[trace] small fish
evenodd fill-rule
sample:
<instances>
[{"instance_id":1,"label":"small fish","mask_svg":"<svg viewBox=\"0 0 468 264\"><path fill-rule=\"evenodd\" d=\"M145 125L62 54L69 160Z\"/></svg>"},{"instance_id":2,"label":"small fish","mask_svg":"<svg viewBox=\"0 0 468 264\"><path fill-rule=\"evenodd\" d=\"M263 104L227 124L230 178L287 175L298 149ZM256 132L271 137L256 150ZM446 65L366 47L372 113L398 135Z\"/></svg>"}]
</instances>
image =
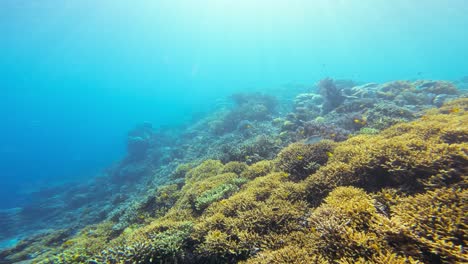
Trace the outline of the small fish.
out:
<instances>
[{"instance_id":1,"label":"small fish","mask_svg":"<svg viewBox=\"0 0 468 264\"><path fill-rule=\"evenodd\" d=\"M304 157L302 156L297 156L297 160L301 161L301 159L302 161Z\"/></svg>"},{"instance_id":2,"label":"small fish","mask_svg":"<svg viewBox=\"0 0 468 264\"><path fill-rule=\"evenodd\" d=\"M322 140L323 138L323 137L316 135L314 136L312 136L308 138L307 139L305 143L308 144L313 144L318 142Z\"/></svg>"},{"instance_id":3,"label":"small fish","mask_svg":"<svg viewBox=\"0 0 468 264\"><path fill-rule=\"evenodd\" d=\"M366 126L366 120L362 119L363 120L359 119L355 118L357 119L352 120L355 122L353 123L359 124L364 126L365 124Z\"/></svg>"},{"instance_id":4,"label":"small fish","mask_svg":"<svg viewBox=\"0 0 468 264\"><path fill-rule=\"evenodd\" d=\"M460 112L460 108L456 107L451 109L450 108L449 113L459 113Z\"/></svg>"},{"instance_id":5,"label":"small fish","mask_svg":"<svg viewBox=\"0 0 468 264\"><path fill-rule=\"evenodd\" d=\"M334 154L330 152L328 152L326 153L328 157L333 157Z\"/></svg>"}]
</instances>

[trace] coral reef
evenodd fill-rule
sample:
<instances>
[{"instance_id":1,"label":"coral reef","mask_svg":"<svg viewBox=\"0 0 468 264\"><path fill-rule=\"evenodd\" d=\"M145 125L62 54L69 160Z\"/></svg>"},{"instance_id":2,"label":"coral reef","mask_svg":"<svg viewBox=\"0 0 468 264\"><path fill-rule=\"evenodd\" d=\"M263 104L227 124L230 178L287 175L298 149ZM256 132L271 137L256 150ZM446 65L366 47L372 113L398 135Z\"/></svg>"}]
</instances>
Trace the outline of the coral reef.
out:
<instances>
[{"instance_id":1,"label":"coral reef","mask_svg":"<svg viewBox=\"0 0 468 264\"><path fill-rule=\"evenodd\" d=\"M464 263L468 262L468 255L465 248L468 240L468 224L466 212L466 204L468 201L468 192L466 187L461 189L453 187L449 188L441 188L411 197L406 198L392 208L395 216L391 219L400 225L403 233L418 245L418 255L428 262L453 262Z\"/></svg>"},{"instance_id":2,"label":"coral reef","mask_svg":"<svg viewBox=\"0 0 468 264\"><path fill-rule=\"evenodd\" d=\"M136 128L129 132L127 140L127 147L128 155L127 159L134 160L140 159L144 158L146 153L151 146L152 136L153 136L152 125L148 123L144 123L136 127Z\"/></svg>"},{"instance_id":3,"label":"coral reef","mask_svg":"<svg viewBox=\"0 0 468 264\"><path fill-rule=\"evenodd\" d=\"M152 128L148 123L138 127L129 134L127 157L107 170L92 183L50 189L38 194L37 202L26 208L0 213L2 226L17 228L36 217L56 226L56 230L45 230L46 225L34 227L43 231L39 234L30 234L15 246L0 252L0 263L30 262L36 263L468 263L468 229L465 205L468 197L468 99L452 83L437 81L400 81L383 84L367 84L356 86L353 82L325 79L318 84L319 95L306 90L289 103L289 112L278 112L276 108L287 109L285 103L263 94L237 94L233 96L234 106L213 114L180 132Z\"/></svg>"},{"instance_id":4,"label":"coral reef","mask_svg":"<svg viewBox=\"0 0 468 264\"><path fill-rule=\"evenodd\" d=\"M344 142L335 148L331 160L308 179L310 197L315 200L334 188L349 185L361 186L367 190L372 191L387 186L400 187L409 192L418 192L431 189L435 186L446 186L462 180L462 176L467 173L468 149L467 143L464 139L468 134L468 118L465 112L459 104L466 104L468 100L464 99L447 105L439 112L424 115L420 120L409 123L402 123L394 126L377 135L362 135L356 136ZM443 114L442 112L447 108L451 109L456 108L461 110L455 113Z\"/></svg>"},{"instance_id":5,"label":"coral reef","mask_svg":"<svg viewBox=\"0 0 468 264\"><path fill-rule=\"evenodd\" d=\"M234 108L225 113L221 120L214 121L211 125L213 132L218 135L233 131L238 128L243 129L248 128L250 121L261 121L271 119L272 114L274 114L277 103L276 98L268 95L255 93L256 94L249 94L239 93L231 96L231 98L235 104Z\"/></svg>"},{"instance_id":6,"label":"coral reef","mask_svg":"<svg viewBox=\"0 0 468 264\"><path fill-rule=\"evenodd\" d=\"M333 80L329 78L326 78L321 80L318 84L318 91L324 100L324 102L322 108L322 114L326 114L328 113L342 104L345 100L345 98L342 93L342 90L337 87Z\"/></svg>"},{"instance_id":7,"label":"coral reef","mask_svg":"<svg viewBox=\"0 0 468 264\"><path fill-rule=\"evenodd\" d=\"M329 157L333 155L332 152L335 146L335 142L328 140L324 140L313 144L305 144L301 142L294 143L281 150L277 159L277 165L279 169L290 174L291 179L295 179L296 180L304 178L315 172L318 168L326 163Z\"/></svg>"}]
</instances>

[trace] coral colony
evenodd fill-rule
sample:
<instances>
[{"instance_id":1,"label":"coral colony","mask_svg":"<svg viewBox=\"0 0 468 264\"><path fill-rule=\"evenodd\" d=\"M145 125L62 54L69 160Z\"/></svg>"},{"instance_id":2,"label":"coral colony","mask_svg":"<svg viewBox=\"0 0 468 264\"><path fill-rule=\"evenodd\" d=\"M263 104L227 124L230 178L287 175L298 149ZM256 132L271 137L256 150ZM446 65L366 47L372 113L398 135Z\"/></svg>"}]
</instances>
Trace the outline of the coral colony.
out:
<instances>
[{"instance_id":1,"label":"coral colony","mask_svg":"<svg viewBox=\"0 0 468 264\"><path fill-rule=\"evenodd\" d=\"M468 200L468 99L464 91L448 81L398 81L381 84L357 84L328 78L318 82L315 89L295 94L292 100L281 100L269 94L235 94L230 97L231 103L185 128L154 129L150 124L142 124L128 134L128 154L125 159L109 168L92 182L54 188L38 193L37 202L19 211L2 212L1 221L3 237L16 228L30 234L13 247L0 252L0 264L29 260L33 263L399 263L467 263L468 219L466 207ZM54 230L45 229L52 224L58 228Z\"/></svg>"}]
</instances>

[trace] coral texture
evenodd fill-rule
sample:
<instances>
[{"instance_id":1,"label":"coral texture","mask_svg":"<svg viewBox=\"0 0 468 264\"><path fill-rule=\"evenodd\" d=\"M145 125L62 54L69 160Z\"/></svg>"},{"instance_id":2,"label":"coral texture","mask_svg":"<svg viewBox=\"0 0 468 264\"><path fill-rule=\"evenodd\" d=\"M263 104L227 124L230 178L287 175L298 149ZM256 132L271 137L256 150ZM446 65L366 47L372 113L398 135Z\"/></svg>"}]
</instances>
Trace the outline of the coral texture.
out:
<instances>
[{"instance_id":1,"label":"coral texture","mask_svg":"<svg viewBox=\"0 0 468 264\"><path fill-rule=\"evenodd\" d=\"M205 120L184 134L178 150L165 147L165 154L172 162L162 166L163 161L157 158L164 151L159 146L170 139L147 126L140 127L134 136L143 138L149 144L144 147L135 142L126 160L109 170L109 181L101 177L101 183L112 183L108 191L119 190L119 195L108 194L107 210L97 211L104 215L99 223L80 228L76 232L71 229L57 230L25 239L15 247L0 252L0 263L31 261L35 263L427 263L467 263L468 259L466 248L468 237L466 206L468 195L468 97L445 102L440 108L425 107L437 105L427 98L440 95L459 96L451 84L443 82L394 82L381 85L370 84L354 89L349 83L326 80L320 84L323 98L304 94L295 103L293 113L273 119L278 101L263 95L237 95L233 97L236 105L228 114ZM96 207L81 207L80 192L72 192L75 207L90 214ZM307 116L307 109L315 109L308 100L328 104ZM257 106L265 110L245 114ZM217 120L229 127L223 128L212 121ZM301 121L298 117L315 119Z\"/></svg>"}]
</instances>

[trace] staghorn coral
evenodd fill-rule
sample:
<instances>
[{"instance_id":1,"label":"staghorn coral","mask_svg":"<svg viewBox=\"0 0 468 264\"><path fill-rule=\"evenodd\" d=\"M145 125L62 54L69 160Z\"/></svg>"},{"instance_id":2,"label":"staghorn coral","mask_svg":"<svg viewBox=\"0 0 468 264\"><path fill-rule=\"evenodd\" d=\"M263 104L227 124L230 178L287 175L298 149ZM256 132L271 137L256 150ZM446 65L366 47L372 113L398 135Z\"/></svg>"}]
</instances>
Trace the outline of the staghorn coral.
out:
<instances>
[{"instance_id":1,"label":"staghorn coral","mask_svg":"<svg viewBox=\"0 0 468 264\"><path fill-rule=\"evenodd\" d=\"M281 233L285 234L304 228L303 224L307 210L307 204L298 200L304 190L300 185L288 181L285 173L273 173L266 176L256 178L244 186L241 191L229 198L215 203L210 207L196 226L193 236L194 240L198 242L197 252L210 261L229 261L233 259L244 259L261 248L270 247L279 242L275 238Z\"/></svg>"},{"instance_id":2,"label":"staghorn coral","mask_svg":"<svg viewBox=\"0 0 468 264\"><path fill-rule=\"evenodd\" d=\"M383 102L375 105L371 108L365 111L364 115L368 127L380 130L384 129L401 122L407 122L415 119L415 115L407 108L398 106L392 103Z\"/></svg>"},{"instance_id":3,"label":"staghorn coral","mask_svg":"<svg viewBox=\"0 0 468 264\"><path fill-rule=\"evenodd\" d=\"M92 257L94 253L106 247L109 240L115 237L113 229L114 222L107 221L96 225L91 225L81 230L78 234L62 243L58 249L58 250L50 252L41 257L42 260L38 263L85 263L88 259Z\"/></svg>"},{"instance_id":4,"label":"staghorn coral","mask_svg":"<svg viewBox=\"0 0 468 264\"><path fill-rule=\"evenodd\" d=\"M367 190L377 190L385 186L398 186L411 193L457 183L462 181L461 177L467 169L466 165L468 161L468 143L463 140L468 134L468 116L461 110L443 115L443 109L434 113L429 113L419 120L411 123L399 124L388 129L377 135L362 135L356 136L337 146L330 161L307 179L310 199L320 201L329 191L338 186L349 185L361 186ZM466 106L468 99L457 103L457 109L462 109L461 104Z\"/></svg>"},{"instance_id":5,"label":"staghorn coral","mask_svg":"<svg viewBox=\"0 0 468 264\"><path fill-rule=\"evenodd\" d=\"M32 257L38 257L38 258L47 256L53 252L57 252L57 247L68 242L68 238L72 235L70 230L57 230L51 231L30 237L22 241L13 247L1 252L0 255L0 263L18 263L22 261L26 261Z\"/></svg>"},{"instance_id":6,"label":"staghorn coral","mask_svg":"<svg viewBox=\"0 0 468 264\"><path fill-rule=\"evenodd\" d=\"M324 165L332 154L335 143L329 140L324 140L313 144L306 144L302 142L293 143L285 148L278 154L277 161L277 165L279 169L290 174L290 178L296 180L300 180L313 173L322 165Z\"/></svg>"},{"instance_id":7,"label":"staghorn coral","mask_svg":"<svg viewBox=\"0 0 468 264\"><path fill-rule=\"evenodd\" d=\"M378 231L373 228L373 222L377 222L381 221L381 217L374 206L374 201L362 190L352 187L338 187L329 194L322 205L314 210L309 220L311 224L312 231L317 238L310 243L314 243L314 247L317 253L330 260L357 256L368 259L378 252L382 248L386 248L385 241L377 235Z\"/></svg>"},{"instance_id":8,"label":"staghorn coral","mask_svg":"<svg viewBox=\"0 0 468 264\"><path fill-rule=\"evenodd\" d=\"M256 256L245 261L239 263L252 264L278 264L287 263L293 264L297 263L299 264L322 263L329 263L327 260L319 255L316 255L310 252L308 247L304 247L297 245L293 245L291 246L286 246L279 249L278 250L262 252Z\"/></svg>"},{"instance_id":9,"label":"staghorn coral","mask_svg":"<svg viewBox=\"0 0 468 264\"><path fill-rule=\"evenodd\" d=\"M181 198L178 202L180 205L183 201L186 207L188 204L194 213L203 211L207 207L213 202L228 197L237 191L242 184L246 182L245 178L240 178L238 174L231 172L222 173L224 166L219 161L209 160L204 162L187 173L186 184L182 189L183 194Z\"/></svg>"},{"instance_id":10,"label":"staghorn coral","mask_svg":"<svg viewBox=\"0 0 468 264\"><path fill-rule=\"evenodd\" d=\"M156 217L164 215L170 208L172 208L181 195L180 188L179 184L171 184L158 187L154 196L150 196L139 208L140 213L139 214L139 218L143 218Z\"/></svg>"},{"instance_id":11,"label":"staghorn coral","mask_svg":"<svg viewBox=\"0 0 468 264\"><path fill-rule=\"evenodd\" d=\"M248 163L246 164L251 164L258 161L266 159L272 159L279 150L278 144L276 144L275 138L269 137L266 135L259 135L245 141L240 144L227 144L222 147L223 154L219 159L224 162L235 161L240 161Z\"/></svg>"},{"instance_id":12,"label":"staghorn coral","mask_svg":"<svg viewBox=\"0 0 468 264\"><path fill-rule=\"evenodd\" d=\"M307 142L313 142L317 140L325 139L329 139L337 142L346 140L350 134L349 130L344 129L333 124L330 124L318 121L311 121L304 123L302 128L298 132L300 140L305 138ZM352 121L352 118L349 119Z\"/></svg>"},{"instance_id":13,"label":"staghorn coral","mask_svg":"<svg viewBox=\"0 0 468 264\"><path fill-rule=\"evenodd\" d=\"M240 162L235 161L231 161L224 165L223 170L222 168L222 173L226 173L230 172L235 173L239 175L241 175L244 171L248 169L249 167L247 164Z\"/></svg>"},{"instance_id":14,"label":"staghorn coral","mask_svg":"<svg viewBox=\"0 0 468 264\"><path fill-rule=\"evenodd\" d=\"M244 178L233 178L233 179L216 187L211 189L204 192L198 197L196 198L195 203L195 209L199 211L204 209L214 202L228 197L239 190L239 186L248 181Z\"/></svg>"},{"instance_id":15,"label":"staghorn coral","mask_svg":"<svg viewBox=\"0 0 468 264\"><path fill-rule=\"evenodd\" d=\"M48 253L38 256L45 263L298 263L391 263L466 262L467 229L465 211L467 179L468 99L460 99L447 104L440 109L427 111L418 121L398 124L375 135L359 135L339 143L328 142L332 147L330 153L319 151L323 165L316 171L304 172L301 182L279 170L286 170L293 167L280 166L279 160L285 163L295 155L286 155L292 146L285 148L275 161L262 160L249 166L240 162L223 163L216 160L206 160L196 167L184 169L178 178L184 177L183 183L170 184L151 191L154 200L136 211L144 214L146 220L130 225L120 233L113 231L111 222L93 232L82 232Z\"/></svg>"},{"instance_id":16,"label":"staghorn coral","mask_svg":"<svg viewBox=\"0 0 468 264\"><path fill-rule=\"evenodd\" d=\"M188 221L178 222L163 221L146 226L131 233L125 237L112 242L111 246L101 251L88 260L88 263L157 263L163 260L167 261L176 262L180 259L183 259L183 248L191 232L193 224Z\"/></svg>"},{"instance_id":17,"label":"staghorn coral","mask_svg":"<svg viewBox=\"0 0 468 264\"><path fill-rule=\"evenodd\" d=\"M281 238L283 242L267 249L250 258L246 263L370 263L407 263L417 263L410 257L402 256L397 249L387 242L387 238L391 235L398 236L400 231L397 227L393 226L388 218L378 213L373 199L362 190L354 187L338 187L328 195L323 204L313 210L307 221L308 228L293 232Z\"/></svg>"},{"instance_id":18,"label":"staghorn coral","mask_svg":"<svg viewBox=\"0 0 468 264\"><path fill-rule=\"evenodd\" d=\"M198 164L192 163L184 163L178 165L171 175L170 178L174 180L185 178L187 172L189 171L197 165Z\"/></svg>"},{"instance_id":19,"label":"staghorn coral","mask_svg":"<svg viewBox=\"0 0 468 264\"><path fill-rule=\"evenodd\" d=\"M267 160L263 160L258 162L257 162L249 166L239 175L242 177L250 179L253 179L257 177L264 176L275 170L275 165L273 161Z\"/></svg>"},{"instance_id":20,"label":"staghorn coral","mask_svg":"<svg viewBox=\"0 0 468 264\"><path fill-rule=\"evenodd\" d=\"M468 253L466 250L468 239L468 217L466 214L466 205L468 201L468 189L444 188L443 188L403 199L400 203L391 207L394 212L393 220L403 226L404 234L416 241L417 245L421 251L421 257L428 262L453 262L464 263L468 262Z\"/></svg>"}]
</instances>

